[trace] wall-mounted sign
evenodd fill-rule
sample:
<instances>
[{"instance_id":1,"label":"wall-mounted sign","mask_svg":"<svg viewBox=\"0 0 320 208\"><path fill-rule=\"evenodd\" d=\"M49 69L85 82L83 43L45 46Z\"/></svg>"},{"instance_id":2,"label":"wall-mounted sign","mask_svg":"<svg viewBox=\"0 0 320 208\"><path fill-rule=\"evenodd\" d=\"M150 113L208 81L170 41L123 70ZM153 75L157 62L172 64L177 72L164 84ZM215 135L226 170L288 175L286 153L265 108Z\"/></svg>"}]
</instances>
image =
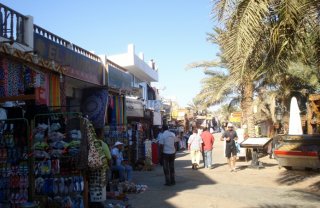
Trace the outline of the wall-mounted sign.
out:
<instances>
[{"instance_id":1,"label":"wall-mounted sign","mask_svg":"<svg viewBox=\"0 0 320 208\"><path fill-rule=\"evenodd\" d=\"M153 115L153 125L162 125L162 117L160 112L154 112Z\"/></svg>"},{"instance_id":2,"label":"wall-mounted sign","mask_svg":"<svg viewBox=\"0 0 320 208\"><path fill-rule=\"evenodd\" d=\"M108 83L109 87L120 89L122 89L131 90L133 85L133 76L130 74L122 71L113 66L109 65L108 66Z\"/></svg>"},{"instance_id":3,"label":"wall-mounted sign","mask_svg":"<svg viewBox=\"0 0 320 208\"><path fill-rule=\"evenodd\" d=\"M126 113L127 117L144 117L144 106L142 101L140 100L128 98L126 98Z\"/></svg>"},{"instance_id":4,"label":"wall-mounted sign","mask_svg":"<svg viewBox=\"0 0 320 208\"><path fill-rule=\"evenodd\" d=\"M103 85L103 75L104 69L103 64L97 61L91 59L72 50L50 40L34 32L34 49L38 55L45 59L52 60L61 65L65 66L66 71L64 73L65 75L81 80L91 83L99 85Z\"/></svg>"}]
</instances>

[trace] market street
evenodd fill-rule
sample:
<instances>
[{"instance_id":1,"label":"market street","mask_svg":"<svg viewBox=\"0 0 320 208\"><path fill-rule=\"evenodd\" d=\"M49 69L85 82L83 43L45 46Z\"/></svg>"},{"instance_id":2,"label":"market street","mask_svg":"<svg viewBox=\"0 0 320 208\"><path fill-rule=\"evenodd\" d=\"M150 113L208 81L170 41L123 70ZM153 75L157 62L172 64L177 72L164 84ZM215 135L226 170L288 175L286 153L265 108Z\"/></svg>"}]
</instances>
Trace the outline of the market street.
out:
<instances>
[{"instance_id":1,"label":"market street","mask_svg":"<svg viewBox=\"0 0 320 208\"><path fill-rule=\"evenodd\" d=\"M179 152L175 163L176 167L176 185L170 187L164 186L164 178L161 166L156 166L153 171L145 172L139 172L135 171L133 178L134 182L147 185L148 189L144 193L136 194L129 194L129 202L134 208L149 207L147 208L156 207L182 208L193 207L245 207L268 208L293 208L300 207L315 208L320 206L320 177L319 172L305 171L288 171L283 168L279 170L276 159L271 159L267 156L260 158L266 168L260 170L247 168L251 161L245 162L246 161L237 162L238 172L230 172L223 154L223 142L219 140L221 134L215 134L216 141L213 156L213 160L215 164L215 168L211 170L202 168L197 171L191 169L190 157L187 151Z\"/></svg>"}]
</instances>

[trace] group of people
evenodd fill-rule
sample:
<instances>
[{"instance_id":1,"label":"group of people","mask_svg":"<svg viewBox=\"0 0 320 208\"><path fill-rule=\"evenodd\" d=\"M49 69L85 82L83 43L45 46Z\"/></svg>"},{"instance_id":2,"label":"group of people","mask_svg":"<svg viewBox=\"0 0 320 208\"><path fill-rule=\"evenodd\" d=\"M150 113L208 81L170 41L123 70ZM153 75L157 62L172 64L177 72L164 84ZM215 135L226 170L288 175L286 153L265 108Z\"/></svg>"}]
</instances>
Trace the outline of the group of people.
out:
<instances>
[{"instance_id":1,"label":"group of people","mask_svg":"<svg viewBox=\"0 0 320 208\"><path fill-rule=\"evenodd\" d=\"M212 165L212 153L214 141L215 140L213 135L209 132L207 128L205 127L202 132L202 133L198 132L198 129L194 128L192 132L194 133L189 137L188 142L188 149L190 152L192 165L192 169L197 170L199 167L201 156L202 155L203 156L204 166L205 168L209 168L209 169L213 168Z\"/></svg>"},{"instance_id":2,"label":"group of people","mask_svg":"<svg viewBox=\"0 0 320 208\"><path fill-rule=\"evenodd\" d=\"M191 159L192 169L196 170L199 169L201 157L203 157L204 167L212 170L213 166L212 153L215 139L212 133L206 128L200 129L194 128L187 141L187 147L190 153ZM158 137L159 149L159 158L163 167L165 179L165 186L172 186L176 184L174 163L180 139L174 133L170 131L167 125L164 125L161 132ZM120 180L132 180L132 168L124 159L122 153L123 143L119 142L116 142L111 152L112 162L111 171L119 171ZM232 123L228 123L226 131L223 132L221 140L225 141L225 153L231 172L236 171L237 146L236 146L237 134L233 127Z\"/></svg>"},{"instance_id":3,"label":"group of people","mask_svg":"<svg viewBox=\"0 0 320 208\"><path fill-rule=\"evenodd\" d=\"M194 128L191 135L189 137L187 143L187 147L190 152L192 167L192 169L196 170L199 168L201 157L202 156L205 168L212 169L213 167L212 152L215 139L212 133L206 128L200 129ZM174 133L168 130L168 126L163 126L163 130L160 134L158 138L160 153L160 160L162 164L165 177L165 184L163 185L170 186L175 185L175 170L174 165L175 155L177 150L177 146L179 139ZM236 132L232 123L228 123L226 130L222 134L221 140L225 142L225 155L227 159L230 170L232 172L236 171L236 164L237 152L236 141L238 137Z\"/></svg>"},{"instance_id":4,"label":"group of people","mask_svg":"<svg viewBox=\"0 0 320 208\"><path fill-rule=\"evenodd\" d=\"M213 145L215 140L213 135L209 132L207 128L204 127L202 133L198 132L198 129L193 129L193 134L189 137L188 144L188 149L190 152L192 165L192 169L197 170L199 167L201 156L202 155L205 168L213 169L212 155ZM227 159L230 170L232 172L236 171L236 165L237 151L236 141L238 138L237 134L232 123L228 123L226 128L221 137L221 141L225 141L225 156Z\"/></svg>"}]
</instances>

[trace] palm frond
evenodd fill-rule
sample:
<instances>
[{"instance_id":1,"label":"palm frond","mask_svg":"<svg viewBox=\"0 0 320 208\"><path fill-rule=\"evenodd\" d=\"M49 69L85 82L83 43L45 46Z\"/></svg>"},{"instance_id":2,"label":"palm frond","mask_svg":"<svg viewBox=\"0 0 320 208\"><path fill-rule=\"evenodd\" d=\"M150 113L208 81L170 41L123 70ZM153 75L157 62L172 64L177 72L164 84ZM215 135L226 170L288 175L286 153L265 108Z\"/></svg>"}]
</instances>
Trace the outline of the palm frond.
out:
<instances>
[{"instance_id":1,"label":"palm frond","mask_svg":"<svg viewBox=\"0 0 320 208\"><path fill-rule=\"evenodd\" d=\"M187 65L186 68L187 69L201 68L205 70L208 70L209 68L218 67L222 67L222 63L219 61L197 61L199 62L194 62Z\"/></svg>"}]
</instances>

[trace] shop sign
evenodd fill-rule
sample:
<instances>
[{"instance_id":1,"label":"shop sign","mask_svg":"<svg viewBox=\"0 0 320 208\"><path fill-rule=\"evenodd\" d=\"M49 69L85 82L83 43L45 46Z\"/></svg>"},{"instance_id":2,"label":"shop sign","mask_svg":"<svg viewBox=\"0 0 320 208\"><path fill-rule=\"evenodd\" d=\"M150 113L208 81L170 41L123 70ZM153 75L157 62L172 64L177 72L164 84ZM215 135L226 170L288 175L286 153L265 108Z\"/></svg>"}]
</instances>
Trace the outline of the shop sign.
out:
<instances>
[{"instance_id":1,"label":"shop sign","mask_svg":"<svg viewBox=\"0 0 320 208\"><path fill-rule=\"evenodd\" d=\"M234 112L232 113L231 114L229 120L230 122L239 123L241 122L241 118L242 114L241 112Z\"/></svg>"},{"instance_id":2,"label":"shop sign","mask_svg":"<svg viewBox=\"0 0 320 208\"><path fill-rule=\"evenodd\" d=\"M99 85L103 85L103 75L104 69L103 64L97 61L91 59L72 50L50 40L34 32L34 49L38 55L45 59L52 60L63 66L65 70L64 74L71 77L91 83Z\"/></svg>"},{"instance_id":3,"label":"shop sign","mask_svg":"<svg viewBox=\"0 0 320 208\"><path fill-rule=\"evenodd\" d=\"M129 90L132 88L133 84L133 76L130 74L122 71L110 65L108 65L108 83L109 87L115 88L118 89L124 89Z\"/></svg>"},{"instance_id":4,"label":"shop sign","mask_svg":"<svg viewBox=\"0 0 320 208\"><path fill-rule=\"evenodd\" d=\"M174 110L171 112L171 116L173 119L177 119L178 115L178 110Z\"/></svg>"},{"instance_id":5,"label":"shop sign","mask_svg":"<svg viewBox=\"0 0 320 208\"><path fill-rule=\"evenodd\" d=\"M144 106L142 101L140 100L128 98L126 98L126 113L127 117L144 117Z\"/></svg>"},{"instance_id":6,"label":"shop sign","mask_svg":"<svg viewBox=\"0 0 320 208\"><path fill-rule=\"evenodd\" d=\"M160 112L154 112L153 115L153 125L162 125L162 117Z\"/></svg>"},{"instance_id":7,"label":"shop sign","mask_svg":"<svg viewBox=\"0 0 320 208\"><path fill-rule=\"evenodd\" d=\"M178 112L177 120L184 120L185 118L185 112L179 111L181 112Z\"/></svg>"}]
</instances>

